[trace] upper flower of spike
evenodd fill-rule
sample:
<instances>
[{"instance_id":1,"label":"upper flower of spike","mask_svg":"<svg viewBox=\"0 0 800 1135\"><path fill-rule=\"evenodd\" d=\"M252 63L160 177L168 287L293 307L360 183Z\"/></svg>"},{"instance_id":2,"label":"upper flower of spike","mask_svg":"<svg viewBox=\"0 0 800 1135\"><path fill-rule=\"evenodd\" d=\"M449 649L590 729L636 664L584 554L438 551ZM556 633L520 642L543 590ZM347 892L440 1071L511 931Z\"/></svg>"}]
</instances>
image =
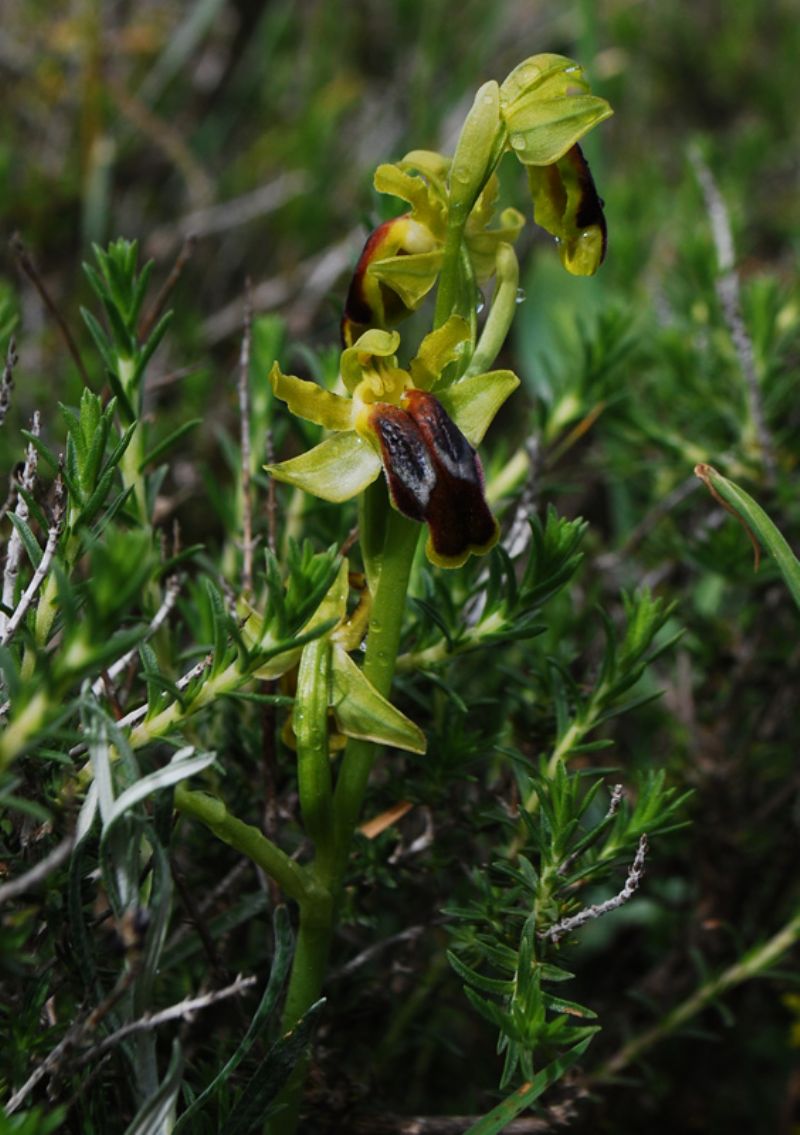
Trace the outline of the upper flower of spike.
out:
<instances>
[{"instance_id":1,"label":"upper flower of spike","mask_svg":"<svg viewBox=\"0 0 800 1135\"><path fill-rule=\"evenodd\" d=\"M442 264L448 209L448 184L451 162L436 152L414 150L398 163L379 165L374 178L375 189L408 202L412 211L381 224L368 238L355 269L348 292L342 324L342 336L345 346L352 346L358 336L371 327L388 327L417 309L436 281ZM494 273L497 250L500 244L515 241L524 223L523 215L515 208L506 208L500 213L498 227L489 228L494 216L499 187L496 176L491 175L470 213L465 225L464 238L477 283L484 284Z\"/></svg>"},{"instance_id":2,"label":"upper flower of spike","mask_svg":"<svg viewBox=\"0 0 800 1135\"><path fill-rule=\"evenodd\" d=\"M566 57L542 53L525 60L512 71L499 88L500 112L511 149L527 168L534 205L534 221L558 239L562 264L573 275L593 275L604 259L607 238L602 199L598 196L589 167L577 142L591 129L613 113L607 101L592 94L582 67Z\"/></svg>"},{"instance_id":3,"label":"upper flower of spike","mask_svg":"<svg viewBox=\"0 0 800 1135\"><path fill-rule=\"evenodd\" d=\"M384 472L393 506L404 515L428 525L427 555L438 566L459 567L471 553L482 554L495 544L499 530L484 497L481 464L473 447L481 441L497 410L520 381L507 369L470 377L445 387L441 375L447 365L458 358L470 333L466 322L456 315L424 339L407 372L398 366L396 355L400 339L398 333L374 329L366 332L341 355L341 376L350 398L327 391L315 383L282 373L276 363L270 375L274 392L296 415L335 431L311 451L267 469L273 476L329 501L340 502L356 496Z\"/></svg>"}]
</instances>

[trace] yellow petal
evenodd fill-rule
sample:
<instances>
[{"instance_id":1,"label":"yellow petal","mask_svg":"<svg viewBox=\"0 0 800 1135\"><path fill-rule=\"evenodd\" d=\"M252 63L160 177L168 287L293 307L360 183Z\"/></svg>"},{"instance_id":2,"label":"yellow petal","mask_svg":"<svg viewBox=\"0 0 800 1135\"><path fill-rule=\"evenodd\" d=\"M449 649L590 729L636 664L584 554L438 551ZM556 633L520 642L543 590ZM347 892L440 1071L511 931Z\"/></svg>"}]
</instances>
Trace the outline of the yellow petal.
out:
<instances>
[{"instance_id":1,"label":"yellow petal","mask_svg":"<svg viewBox=\"0 0 800 1135\"><path fill-rule=\"evenodd\" d=\"M352 430L354 423L354 408L351 400L326 390L314 382L303 380L291 375L284 375L276 362L270 373L270 380L275 395L286 403L291 412L297 416L335 431Z\"/></svg>"}]
</instances>

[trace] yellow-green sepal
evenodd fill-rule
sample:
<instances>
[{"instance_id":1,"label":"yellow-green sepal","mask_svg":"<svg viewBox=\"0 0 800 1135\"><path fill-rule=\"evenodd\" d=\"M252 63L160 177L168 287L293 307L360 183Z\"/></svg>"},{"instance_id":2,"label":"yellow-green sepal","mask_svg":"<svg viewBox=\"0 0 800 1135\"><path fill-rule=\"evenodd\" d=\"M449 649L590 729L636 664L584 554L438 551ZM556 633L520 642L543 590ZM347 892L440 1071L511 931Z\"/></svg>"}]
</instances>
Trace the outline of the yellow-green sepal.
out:
<instances>
[{"instance_id":1,"label":"yellow-green sepal","mask_svg":"<svg viewBox=\"0 0 800 1135\"><path fill-rule=\"evenodd\" d=\"M286 403L291 412L297 416L336 431L346 431L353 429L353 404L351 400L326 390L317 383L282 373L277 361L273 366L269 376L275 396Z\"/></svg>"},{"instance_id":2,"label":"yellow-green sepal","mask_svg":"<svg viewBox=\"0 0 800 1135\"><path fill-rule=\"evenodd\" d=\"M500 86L500 101L504 117L513 112L519 104L534 98L548 99L590 92L590 85L581 66L570 58L554 53L541 53L524 60L513 69Z\"/></svg>"},{"instance_id":3,"label":"yellow-green sepal","mask_svg":"<svg viewBox=\"0 0 800 1135\"><path fill-rule=\"evenodd\" d=\"M607 101L595 95L578 94L547 98L531 97L520 101L506 117L511 147L521 162L527 165L548 165L557 161L590 130L613 113Z\"/></svg>"},{"instance_id":4,"label":"yellow-green sepal","mask_svg":"<svg viewBox=\"0 0 800 1135\"><path fill-rule=\"evenodd\" d=\"M464 379L436 393L439 402L470 444L476 446L480 443L499 408L519 385L519 378L510 370L498 370Z\"/></svg>"},{"instance_id":5,"label":"yellow-green sepal","mask_svg":"<svg viewBox=\"0 0 800 1135\"><path fill-rule=\"evenodd\" d=\"M419 727L397 709L374 688L342 646L334 643L332 649L332 687L331 704L339 730L347 736L386 745L421 754L427 749L425 736Z\"/></svg>"},{"instance_id":6,"label":"yellow-green sepal","mask_svg":"<svg viewBox=\"0 0 800 1135\"><path fill-rule=\"evenodd\" d=\"M353 431L333 434L310 451L278 464L263 466L274 479L290 484L322 499L338 504L356 496L378 477L382 468L379 456L370 444Z\"/></svg>"}]
</instances>

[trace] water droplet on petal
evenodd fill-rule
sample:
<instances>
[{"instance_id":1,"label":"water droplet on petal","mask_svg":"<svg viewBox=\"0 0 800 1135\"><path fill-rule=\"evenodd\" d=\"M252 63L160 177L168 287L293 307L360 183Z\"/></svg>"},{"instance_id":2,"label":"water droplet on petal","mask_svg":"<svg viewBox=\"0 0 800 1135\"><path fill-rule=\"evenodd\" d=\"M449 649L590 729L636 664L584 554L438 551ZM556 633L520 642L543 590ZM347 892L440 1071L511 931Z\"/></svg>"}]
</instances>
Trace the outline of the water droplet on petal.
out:
<instances>
[{"instance_id":1,"label":"water droplet on petal","mask_svg":"<svg viewBox=\"0 0 800 1135\"><path fill-rule=\"evenodd\" d=\"M517 289L515 297L515 303L519 305L524 302L526 298L526 294L525 289L521 287Z\"/></svg>"},{"instance_id":2,"label":"water droplet on petal","mask_svg":"<svg viewBox=\"0 0 800 1135\"><path fill-rule=\"evenodd\" d=\"M520 150L524 149L526 144L524 136L520 134L511 134L511 146L516 150Z\"/></svg>"},{"instance_id":3,"label":"water droplet on petal","mask_svg":"<svg viewBox=\"0 0 800 1135\"><path fill-rule=\"evenodd\" d=\"M486 306L485 299L482 293L479 292L476 303L476 312L479 316L482 313Z\"/></svg>"}]
</instances>

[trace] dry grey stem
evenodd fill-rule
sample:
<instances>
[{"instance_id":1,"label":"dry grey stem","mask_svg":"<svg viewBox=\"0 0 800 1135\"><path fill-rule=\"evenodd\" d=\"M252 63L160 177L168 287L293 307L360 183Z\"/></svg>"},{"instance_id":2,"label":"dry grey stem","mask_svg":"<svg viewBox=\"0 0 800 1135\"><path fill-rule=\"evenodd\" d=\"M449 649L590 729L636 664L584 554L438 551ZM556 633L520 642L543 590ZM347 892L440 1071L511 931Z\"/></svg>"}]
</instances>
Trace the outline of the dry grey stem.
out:
<instances>
[{"instance_id":1,"label":"dry grey stem","mask_svg":"<svg viewBox=\"0 0 800 1135\"><path fill-rule=\"evenodd\" d=\"M5 363L0 384L0 425L5 420L10 405L11 393L13 386L13 371L18 359L15 340L13 335L9 341Z\"/></svg>"},{"instance_id":2,"label":"dry grey stem","mask_svg":"<svg viewBox=\"0 0 800 1135\"><path fill-rule=\"evenodd\" d=\"M23 551L23 543L16 526L9 536L2 588L2 603L5 610L12 610L15 602L17 580ZM32 442L28 444L24 465L19 478L19 486L31 494L35 486L38 463L38 453ZM27 522L29 515L28 505L23 495L19 493L14 513L20 521ZM33 416L31 433L38 438L40 431L40 416L37 410ZM5 634L9 616L0 611L0 634Z\"/></svg>"},{"instance_id":3,"label":"dry grey stem","mask_svg":"<svg viewBox=\"0 0 800 1135\"><path fill-rule=\"evenodd\" d=\"M719 267L717 290L725 319L745 381L750 416L768 479L773 484L777 469L773 442L766 420L752 341L747 330L742 312L739 276L735 267L735 252L728 210L711 171L697 148L693 148L690 157L705 200Z\"/></svg>"},{"instance_id":4,"label":"dry grey stem","mask_svg":"<svg viewBox=\"0 0 800 1135\"><path fill-rule=\"evenodd\" d=\"M253 566L252 498L251 487L251 431L249 377L252 331L253 307L251 282L248 277L245 286L245 295L243 331L240 355L238 388L240 421L242 524L243 554L243 589L246 595L252 592Z\"/></svg>"},{"instance_id":5,"label":"dry grey stem","mask_svg":"<svg viewBox=\"0 0 800 1135\"><path fill-rule=\"evenodd\" d=\"M633 896L639 885L644 872L644 867L647 850L647 838L644 833L640 839L634 860L629 870L625 884L619 893L605 902L587 907L575 914L560 921L541 934L541 938L549 938L556 943L565 935L577 929L588 921L598 918L622 906Z\"/></svg>"}]
</instances>

